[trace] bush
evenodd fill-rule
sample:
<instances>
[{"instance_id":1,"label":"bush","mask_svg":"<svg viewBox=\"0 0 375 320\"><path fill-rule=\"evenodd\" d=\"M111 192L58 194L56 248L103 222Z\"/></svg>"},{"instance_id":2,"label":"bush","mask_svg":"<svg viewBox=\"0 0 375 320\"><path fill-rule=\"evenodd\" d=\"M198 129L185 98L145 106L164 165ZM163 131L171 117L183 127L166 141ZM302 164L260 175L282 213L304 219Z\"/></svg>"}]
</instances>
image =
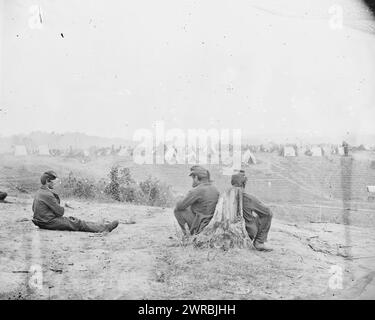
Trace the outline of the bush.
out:
<instances>
[{"instance_id":1,"label":"bush","mask_svg":"<svg viewBox=\"0 0 375 320\"><path fill-rule=\"evenodd\" d=\"M145 203L144 197L142 192L137 184L132 185L120 187L120 201L125 202L130 202L136 204L141 204Z\"/></svg>"},{"instance_id":2,"label":"bush","mask_svg":"<svg viewBox=\"0 0 375 320\"><path fill-rule=\"evenodd\" d=\"M115 200L120 201L120 185L119 170L117 166L115 166L111 168L109 175L110 182L105 188L105 193Z\"/></svg>"},{"instance_id":3,"label":"bush","mask_svg":"<svg viewBox=\"0 0 375 320\"><path fill-rule=\"evenodd\" d=\"M159 180L150 176L146 180L139 183L140 189L142 190L144 197L144 204L152 206L170 206L174 201L172 192L170 187L163 183Z\"/></svg>"},{"instance_id":4,"label":"bush","mask_svg":"<svg viewBox=\"0 0 375 320\"><path fill-rule=\"evenodd\" d=\"M173 196L169 186L150 176L145 181L141 181L138 185L131 176L129 168L119 168L117 165L111 168L109 175L110 182L105 186L105 193L115 200L123 202L129 202L137 204L153 206L170 206L173 202Z\"/></svg>"},{"instance_id":5,"label":"bush","mask_svg":"<svg viewBox=\"0 0 375 320\"><path fill-rule=\"evenodd\" d=\"M93 198L109 197L114 200L122 202L128 202L140 205L159 206L165 207L170 206L174 203L174 198L170 187L159 180L150 176L145 180L138 183L132 178L129 168L120 168L117 166L113 166L108 174L109 180L101 179L96 183L94 180L76 177L71 171L67 178L62 178L62 186L61 195L65 197L75 197L88 199Z\"/></svg>"},{"instance_id":6,"label":"bush","mask_svg":"<svg viewBox=\"0 0 375 320\"><path fill-rule=\"evenodd\" d=\"M62 180L63 192L63 196L70 196L82 198L95 198L100 191L95 184L95 182L85 178L81 178L77 177L71 171L67 178L63 178Z\"/></svg>"},{"instance_id":7,"label":"bush","mask_svg":"<svg viewBox=\"0 0 375 320\"><path fill-rule=\"evenodd\" d=\"M105 193L113 199L117 201L128 202L143 203L143 194L134 180L131 176L129 168L123 168L119 169L118 165L111 168L109 175L110 182L105 188Z\"/></svg>"}]
</instances>

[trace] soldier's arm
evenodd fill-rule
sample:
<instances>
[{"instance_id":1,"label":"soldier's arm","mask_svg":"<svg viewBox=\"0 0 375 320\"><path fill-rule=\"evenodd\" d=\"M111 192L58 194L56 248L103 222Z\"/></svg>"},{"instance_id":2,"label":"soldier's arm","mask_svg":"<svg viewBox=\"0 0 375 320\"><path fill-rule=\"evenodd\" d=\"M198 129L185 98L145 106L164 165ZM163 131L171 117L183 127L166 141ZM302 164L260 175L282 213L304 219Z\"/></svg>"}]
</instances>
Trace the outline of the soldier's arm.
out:
<instances>
[{"instance_id":1,"label":"soldier's arm","mask_svg":"<svg viewBox=\"0 0 375 320\"><path fill-rule=\"evenodd\" d=\"M54 213L57 217L60 217L64 215L64 211L65 211L64 207L61 207L58 202L56 198L52 195L45 195L47 196L43 197L43 201Z\"/></svg>"},{"instance_id":2,"label":"soldier's arm","mask_svg":"<svg viewBox=\"0 0 375 320\"><path fill-rule=\"evenodd\" d=\"M183 200L177 202L176 207L177 210L184 210L190 206L195 202L200 199L200 195L198 190L194 189L192 191L191 189Z\"/></svg>"}]
</instances>

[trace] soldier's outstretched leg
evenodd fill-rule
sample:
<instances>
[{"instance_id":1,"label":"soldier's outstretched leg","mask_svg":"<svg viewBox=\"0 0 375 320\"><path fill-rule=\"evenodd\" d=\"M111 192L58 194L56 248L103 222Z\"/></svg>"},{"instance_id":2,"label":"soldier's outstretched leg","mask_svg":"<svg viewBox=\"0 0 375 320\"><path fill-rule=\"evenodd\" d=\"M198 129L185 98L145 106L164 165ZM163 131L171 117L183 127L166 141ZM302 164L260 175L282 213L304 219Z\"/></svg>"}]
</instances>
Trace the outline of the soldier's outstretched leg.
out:
<instances>
[{"instance_id":1,"label":"soldier's outstretched leg","mask_svg":"<svg viewBox=\"0 0 375 320\"><path fill-rule=\"evenodd\" d=\"M70 231L74 231L91 232L96 233L105 232L109 232L118 226L118 221L114 221L108 224L97 223L95 222L90 222L78 219L74 217L58 217L46 224L37 224L40 228L45 229L51 230Z\"/></svg>"}]
</instances>

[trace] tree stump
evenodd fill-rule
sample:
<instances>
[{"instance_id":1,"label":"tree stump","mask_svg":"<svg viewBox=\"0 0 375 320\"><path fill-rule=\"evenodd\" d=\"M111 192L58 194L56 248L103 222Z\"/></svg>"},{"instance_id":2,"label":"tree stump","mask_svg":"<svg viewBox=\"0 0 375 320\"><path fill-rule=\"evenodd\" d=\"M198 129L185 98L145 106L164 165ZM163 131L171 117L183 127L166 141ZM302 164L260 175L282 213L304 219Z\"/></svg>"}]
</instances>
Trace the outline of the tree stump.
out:
<instances>
[{"instance_id":1,"label":"tree stump","mask_svg":"<svg viewBox=\"0 0 375 320\"><path fill-rule=\"evenodd\" d=\"M245 221L243 217L243 189L238 187L232 187L224 192L222 196L219 198L214 215L210 222L199 234L194 237L193 242L195 247L204 248L220 248L224 250L235 247L240 248L248 247L252 246L245 227Z\"/></svg>"}]
</instances>

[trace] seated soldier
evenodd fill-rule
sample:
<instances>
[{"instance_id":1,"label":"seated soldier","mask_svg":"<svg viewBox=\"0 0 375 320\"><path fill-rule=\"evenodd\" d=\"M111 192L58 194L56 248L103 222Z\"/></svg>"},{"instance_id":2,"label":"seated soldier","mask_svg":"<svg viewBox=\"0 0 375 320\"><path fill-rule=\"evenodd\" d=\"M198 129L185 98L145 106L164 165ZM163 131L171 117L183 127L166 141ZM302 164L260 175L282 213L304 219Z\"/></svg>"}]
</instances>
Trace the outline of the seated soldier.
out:
<instances>
[{"instance_id":1,"label":"seated soldier","mask_svg":"<svg viewBox=\"0 0 375 320\"><path fill-rule=\"evenodd\" d=\"M177 202L174 212L176 219L184 233L186 233L185 224L187 224L191 235L197 234L202 231L205 226L210 222L214 214L219 197L219 192L215 186L213 186L211 181L209 171L200 166L197 165L192 167L189 176L193 178L192 185L193 189L190 190L183 200Z\"/></svg>"},{"instance_id":2,"label":"seated soldier","mask_svg":"<svg viewBox=\"0 0 375 320\"><path fill-rule=\"evenodd\" d=\"M118 226L118 221L114 221L108 224L97 223L84 221L73 217L64 217L64 207L60 206L60 199L57 193L53 192L54 186L54 182L57 177L56 173L52 171L46 171L41 177L41 183L42 185L35 195L32 207L34 213L32 221L37 226L42 229L74 231L95 232L110 232Z\"/></svg>"},{"instance_id":3,"label":"seated soldier","mask_svg":"<svg viewBox=\"0 0 375 320\"><path fill-rule=\"evenodd\" d=\"M7 193L5 192L1 192L0 190L0 201L4 201L7 196Z\"/></svg>"},{"instance_id":4,"label":"seated soldier","mask_svg":"<svg viewBox=\"0 0 375 320\"><path fill-rule=\"evenodd\" d=\"M273 214L271 210L266 206L258 199L254 196L247 193L243 192L243 214L245 221L246 229L249 236L252 241L255 248L260 251L270 251L273 250L265 245L270 228ZM247 179L243 170L241 170L240 173L232 175L231 184L236 187L240 187L244 189L247 181ZM255 211L256 216L252 215Z\"/></svg>"}]
</instances>

